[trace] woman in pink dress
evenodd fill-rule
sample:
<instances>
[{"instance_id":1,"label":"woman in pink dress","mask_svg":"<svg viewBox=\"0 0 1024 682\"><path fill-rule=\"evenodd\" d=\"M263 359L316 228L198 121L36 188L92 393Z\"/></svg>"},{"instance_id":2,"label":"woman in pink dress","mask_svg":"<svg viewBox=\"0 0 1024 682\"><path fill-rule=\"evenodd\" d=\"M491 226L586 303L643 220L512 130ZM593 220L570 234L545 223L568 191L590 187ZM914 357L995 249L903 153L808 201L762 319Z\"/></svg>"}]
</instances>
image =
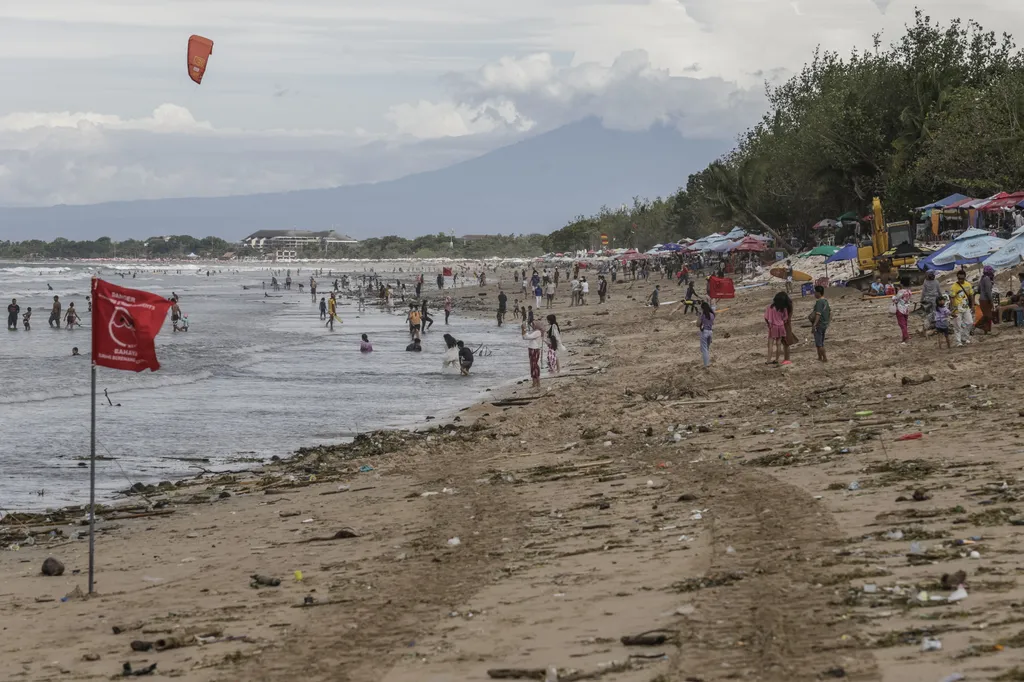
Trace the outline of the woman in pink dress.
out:
<instances>
[{"instance_id":1,"label":"woman in pink dress","mask_svg":"<svg viewBox=\"0 0 1024 682\"><path fill-rule=\"evenodd\" d=\"M782 351L782 341L787 337L786 323L789 319L790 303L786 293L780 292L775 297L772 303L766 308L764 318L768 328L768 348L769 352L766 364L772 365L779 363L779 358Z\"/></svg>"}]
</instances>

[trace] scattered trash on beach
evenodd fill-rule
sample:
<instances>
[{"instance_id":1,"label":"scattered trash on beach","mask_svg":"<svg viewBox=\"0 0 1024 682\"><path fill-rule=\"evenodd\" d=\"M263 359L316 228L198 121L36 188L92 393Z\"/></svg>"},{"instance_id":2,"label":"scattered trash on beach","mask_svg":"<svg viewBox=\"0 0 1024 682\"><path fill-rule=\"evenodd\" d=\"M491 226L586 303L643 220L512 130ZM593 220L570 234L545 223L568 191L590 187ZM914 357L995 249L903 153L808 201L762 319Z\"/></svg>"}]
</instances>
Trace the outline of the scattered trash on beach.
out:
<instances>
[{"instance_id":1,"label":"scattered trash on beach","mask_svg":"<svg viewBox=\"0 0 1024 682\"><path fill-rule=\"evenodd\" d=\"M54 577L63 575L65 568L64 564L58 560L52 557L48 557L42 564L41 573L46 576Z\"/></svg>"}]
</instances>

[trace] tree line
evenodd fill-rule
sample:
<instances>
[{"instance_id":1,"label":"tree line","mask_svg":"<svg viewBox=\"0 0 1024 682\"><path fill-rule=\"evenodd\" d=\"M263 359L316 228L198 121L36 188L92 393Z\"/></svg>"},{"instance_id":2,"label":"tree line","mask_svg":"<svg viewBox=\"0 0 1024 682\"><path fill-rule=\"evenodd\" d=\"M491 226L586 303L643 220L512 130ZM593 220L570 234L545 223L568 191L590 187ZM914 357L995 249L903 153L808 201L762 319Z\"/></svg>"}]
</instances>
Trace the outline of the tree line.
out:
<instances>
[{"instance_id":1,"label":"tree line","mask_svg":"<svg viewBox=\"0 0 1024 682\"><path fill-rule=\"evenodd\" d=\"M1024 58L1010 35L986 31L976 22L955 20L944 26L918 10L912 23L897 40L885 46L877 34L870 47L844 56L819 48L800 72L783 84L767 88L769 108L758 123L743 133L732 151L691 176L677 193L665 200L637 201L631 207L576 219L549 237L561 249L593 244L604 233L614 242L643 248L660 241L698 236L738 225L774 235L781 246L810 243L810 227L819 221L852 212L861 217L868 213L872 197L881 196L888 221L906 219L916 207L957 192L980 198L1024 188Z\"/></svg>"},{"instance_id":2,"label":"tree line","mask_svg":"<svg viewBox=\"0 0 1024 682\"><path fill-rule=\"evenodd\" d=\"M769 106L759 122L739 136L735 149L689 177L674 195L651 200L636 197L631 204L579 216L549 235L489 236L469 241L440 234L408 239L393 236L370 239L354 244L309 248L300 255L359 258L527 256L601 248L606 238L607 246L647 249L656 244L742 226L773 235L780 246L792 248L812 241L811 226L824 218L867 214L873 196L881 196L888 220L903 220L917 207L955 192L977 197L1024 188L1024 58L1009 35L986 31L976 22L955 20L944 26L918 10L901 36L886 46L877 34L869 48L854 50L847 56L819 48L796 76L766 90ZM114 243L106 238L92 242L56 241L0 242L0 258L32 258L181 257L193 252L204 257L218 257L231 250L246 256L248 252L219 239L183 237Z\"/></svg>"}]
</instances>

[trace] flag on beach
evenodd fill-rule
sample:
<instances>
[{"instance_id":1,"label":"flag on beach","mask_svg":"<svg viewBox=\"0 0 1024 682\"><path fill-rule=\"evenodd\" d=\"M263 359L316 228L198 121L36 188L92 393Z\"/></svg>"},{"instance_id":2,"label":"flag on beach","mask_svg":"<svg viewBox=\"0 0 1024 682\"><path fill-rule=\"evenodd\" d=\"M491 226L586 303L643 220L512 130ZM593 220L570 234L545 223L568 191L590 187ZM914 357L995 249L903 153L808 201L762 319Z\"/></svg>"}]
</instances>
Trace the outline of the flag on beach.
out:
<instances>
[{"instance_id":1,"label":"flag on beach","mask_svg":"<svg viewBox=\"0 0 1024 682\"><path fill-rule=\"evenodd\" d=\"M120 287L94 277L92 283L92 362L98 366L138 372L147 369L155 372L160 366L157 360L154 341L162 326L172 302L162 297L148 292Z\"/></svg>"},{"instance_id":2,"label":"flag on beach","mask_svg":"<svg viewBox=\"0 0 1024 682\"><path fill-rule=\"evenodd\" d=\"M442 273L444 277L451 277L452 275L452 268L446 267L444 268L443 269L443 273Z\"/></svg>"}]
</instances>

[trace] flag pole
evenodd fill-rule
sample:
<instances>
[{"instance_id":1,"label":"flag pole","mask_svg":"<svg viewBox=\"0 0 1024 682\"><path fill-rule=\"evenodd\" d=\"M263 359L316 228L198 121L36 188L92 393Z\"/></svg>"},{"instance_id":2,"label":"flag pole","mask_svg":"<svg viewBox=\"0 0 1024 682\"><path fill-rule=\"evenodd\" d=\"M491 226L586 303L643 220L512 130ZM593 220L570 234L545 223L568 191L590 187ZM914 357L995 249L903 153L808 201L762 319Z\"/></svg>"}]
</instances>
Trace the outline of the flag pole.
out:
<instances>
[{"instance_id":1,"label":"flag pole","mask_svg":"<svg viewBox=\"0 0 1024 682\"><path fill-rule=\"evenodd\" d=\"M95 535L95 474L96 462L95 458L96 450L96 440L95 436L96 426L96 366L92 363L91 370L91 420L90 443L90 494L89 517L89 551L88 574L88 594L94 594L94 557Z\"/></svg>"}]
</instances>

